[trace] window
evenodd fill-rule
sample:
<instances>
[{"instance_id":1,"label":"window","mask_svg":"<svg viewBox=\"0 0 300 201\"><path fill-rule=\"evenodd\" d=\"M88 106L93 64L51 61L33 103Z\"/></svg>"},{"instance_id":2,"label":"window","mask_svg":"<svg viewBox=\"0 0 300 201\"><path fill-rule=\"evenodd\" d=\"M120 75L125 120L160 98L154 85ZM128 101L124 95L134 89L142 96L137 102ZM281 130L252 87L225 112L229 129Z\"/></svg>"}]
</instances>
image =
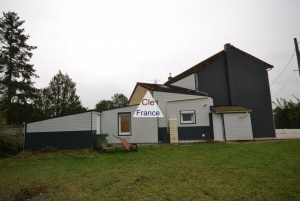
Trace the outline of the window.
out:
<instances>
[{"instance_id":1,"label":"window","mask_svg":"<svg viewBox=\"0 0 300 201\"><path fill-rule=\"evenodd\" d=\"M119 135L131 135L131 114L129 113L119 113Z\"/></svg>"},{"instance_id":2,"label":"window","mask_svg":"<svg viewBox=\"0 0 300 201\"><path fill-rule=\"evenodd\" d=\"M181 111L180 114L181 124L195 124L195 111Z\"/></svg>"}]
</instances>

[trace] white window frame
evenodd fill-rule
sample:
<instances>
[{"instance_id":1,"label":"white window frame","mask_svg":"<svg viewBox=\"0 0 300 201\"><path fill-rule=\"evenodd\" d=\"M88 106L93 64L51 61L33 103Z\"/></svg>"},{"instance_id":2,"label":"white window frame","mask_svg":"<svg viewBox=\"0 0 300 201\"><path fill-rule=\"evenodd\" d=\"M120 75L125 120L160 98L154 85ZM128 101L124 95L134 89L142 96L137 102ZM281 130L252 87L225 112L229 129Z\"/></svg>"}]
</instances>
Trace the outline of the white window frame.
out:
<instances>
[{"instance_id":1,"label":"white window frame","mask_svg":"<svg viewBox=\"0 0 300 201\"><path fill-rule=\"evenodd\" d=\"M193 110L189 110L191 111L180 111L180 123L183 124L195 124L196 122L195 111ZM190 121L184 121L183 118L183 114L192 114L192 120Z\"/></svg>"},{"instance_id":2,"label":"white window frame","mask_svg":"<svg viewBox=\"0 0 300 201\"><path fill-rule=\"evenodd\" d=\"M119 131L118 134L120 136L127 136L131 135L131 129L132 131L131 126L131 113L118 113L118 128L119 126L118 131ZM121 116L129 116L129 121L130 119L129 125L130 123L129 127L130 125L130 132L121 132Z\"/></svg>"}]
</instances>

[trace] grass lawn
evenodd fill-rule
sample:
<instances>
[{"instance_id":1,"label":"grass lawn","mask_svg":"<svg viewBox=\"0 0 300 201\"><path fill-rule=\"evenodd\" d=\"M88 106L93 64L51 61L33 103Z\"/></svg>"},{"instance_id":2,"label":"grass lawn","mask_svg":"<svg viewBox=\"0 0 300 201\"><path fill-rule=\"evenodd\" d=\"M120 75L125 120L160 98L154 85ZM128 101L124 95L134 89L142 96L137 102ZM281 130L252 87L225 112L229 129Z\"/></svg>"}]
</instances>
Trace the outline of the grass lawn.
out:
<instances>
[{"instance_id":1,"label":"grass lawn","mask_svg":"<svg viewBox=\"0 0 300 201\"><path fill-rule=\"evenodd\" d=\"M87 150L60 151L55 153L26 152L11 158L0 160L0 200L53 200L166 200L300 200L300 140L236 143L204 143L188 145L176 145L140 146L138 151L129 153L122 147L116 152L99 153L95 151Z\"/></svg>"}]
</instances>

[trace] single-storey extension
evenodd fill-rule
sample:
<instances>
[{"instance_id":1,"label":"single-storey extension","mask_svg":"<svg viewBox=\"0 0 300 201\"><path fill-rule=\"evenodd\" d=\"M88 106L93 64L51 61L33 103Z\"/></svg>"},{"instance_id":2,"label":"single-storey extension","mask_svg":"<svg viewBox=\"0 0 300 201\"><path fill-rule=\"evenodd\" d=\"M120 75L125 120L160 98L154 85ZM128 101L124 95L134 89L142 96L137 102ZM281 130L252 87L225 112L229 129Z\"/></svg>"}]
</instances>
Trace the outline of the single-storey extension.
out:
<instances>
[{"instance_id":1,"label":"single-storey extension","mask_svg":"<svg viewBox=\"0 0 300 201\"><path fill-rule=\"evenodd\" d=\"M51 146L63 149L70 148L87 148L96 145L96 134L108 133L108 143L113 144L121 142L112 135L129 138L131 143L168 143L177 142L181 143L196 142L207 140L217 140L221 141L230 140L246 140L253 139L251 127L250 113L251 111L241 107L222 108L214 107L212 97L205 93L174 86L166 86L157 84L137 83L129 102L130 106L100 112L94 110L36 121L25 123L25 149L40 149L46 146ZM140 102L147 91L151 93L153 97L164 116L160 118L132 117L138 107ZM169 135L172 129L176 129L176 140L171 141L174 136ZM170 128L170 119L177 120L175 127ZM235 125L241 125L241 130L236 129ZM140 95L141 99L139 101L136 94ZM136 97L134 101L132 97Z\"/></svg>"}]
</instances>

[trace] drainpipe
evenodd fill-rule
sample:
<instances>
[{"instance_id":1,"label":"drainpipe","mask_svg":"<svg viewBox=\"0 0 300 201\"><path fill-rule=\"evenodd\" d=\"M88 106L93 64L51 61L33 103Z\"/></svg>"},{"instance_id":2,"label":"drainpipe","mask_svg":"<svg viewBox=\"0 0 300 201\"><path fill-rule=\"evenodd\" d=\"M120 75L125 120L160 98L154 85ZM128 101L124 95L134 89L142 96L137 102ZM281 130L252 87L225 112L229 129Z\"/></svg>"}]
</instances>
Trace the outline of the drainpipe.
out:
<instances>
[{"instance_id":1,"label":"drainpipe","mask_svg":"<svg viewBox=\"0 0 300 201\"><path fill-rule=\"evenodd\" d=\"M209 97L207 96L199 96L201 97L191 98L182 99L172 100L167 100L166 103L166 119L167 127L167 131L169 134L169 130L168 117L168 103L171 102L175 102L186 101L191 100L204 99Z\"/></svg>"},{"instance_id":2,"label":"drainpipe","mask_svg":"<svg viewBox=\"0 0 300 201\"><path fill-rule=\"evenodd\" d=\"M246 111L247 112L243 115L239 117L242 118L248 114L248 111Z\"/></svg>"}]
</instances>

